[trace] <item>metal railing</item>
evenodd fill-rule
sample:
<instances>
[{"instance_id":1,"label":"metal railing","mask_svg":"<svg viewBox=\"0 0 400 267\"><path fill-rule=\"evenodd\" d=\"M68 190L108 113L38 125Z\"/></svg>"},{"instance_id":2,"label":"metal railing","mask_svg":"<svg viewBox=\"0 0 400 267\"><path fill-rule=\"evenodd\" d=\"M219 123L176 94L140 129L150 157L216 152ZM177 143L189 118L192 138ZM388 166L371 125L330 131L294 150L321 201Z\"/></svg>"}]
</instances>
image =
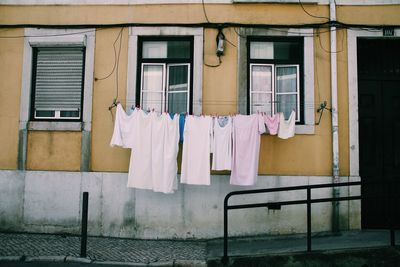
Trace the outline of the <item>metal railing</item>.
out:
<instances>
[{"instance_id":1,"label":"metal railing","mask_svg":"<svg viewBox=\"0 0 400 267\"><path fill-rule=\"evenodd\" d=\"M264 189L234 191L227 194L224 200L224 230L223 253L222 263L227 264L229 260L228 253L228 210L266 207L273 210L279 210L282 206L306 204L307 206L307 252L311 252L312 247L311 244L311 204L315 203L334 202L341 201L360 200L362 195L341 197L323 198L312 199L311 194L312 189L354 186L361 186L361 181L356 182L336 183L296 186L288 187L283 187ZM291 191L298 191L300 190L306 190L307 194L306 199L286 201L256 203L235 205L228 205L229 198L236 195L245 195L276 192ZM392 226L390 230L390 240L391 246L395 246L395 232Z\"/></svg>"}]
</instances>

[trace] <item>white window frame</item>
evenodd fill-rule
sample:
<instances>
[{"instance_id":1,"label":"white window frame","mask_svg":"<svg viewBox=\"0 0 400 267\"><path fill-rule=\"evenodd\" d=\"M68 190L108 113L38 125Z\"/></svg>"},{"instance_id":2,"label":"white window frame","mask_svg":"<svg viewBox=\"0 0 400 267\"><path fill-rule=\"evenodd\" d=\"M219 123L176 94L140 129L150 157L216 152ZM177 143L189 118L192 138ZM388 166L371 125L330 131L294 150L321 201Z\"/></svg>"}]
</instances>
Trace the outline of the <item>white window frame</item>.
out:
<instances>
[{"instance_id":1,"label":"white window frame","mask_svg":"<svg viewBox=\"0 0 400 267\"><path fill-rule=\"evenodd\" d=\"M190 98L190 87L191 79L190 75L191 71L191 64L189 63L173 63L171 64L166 64L167 71L166 74L167 75L166 80L165 99L166 97L165 105L164 109L167 110L168 108L169 98L169 94L180 93L187 93L187 101L186 110L188 111L190 106L190 102L189 104ZM170 93L169 88L169 68L175 66L186 66L188 67L188 71L187 86L186 85L187 90L171 91Z\"/></svg>"},{"instance_id":2,"label":"white window frame","mask_svg":"<svg viewBox=\"0 0 400 267\"><path fill-rule=\"evenodd\" d=\"M161 105L163 110L162 110L158 112L163 112L165 108L165 97L166 77L166 64L164 63L142 63L141 66L141 76L140 95L140 102L141 100L140 106L144 108L143 99L145 98L143 97L144 93L161 93L162 97L161 98ZM161 91L155 91L143 90L144 82L144 70L145 66L161 66L163 71L162 74L162 86Z\"/></svg>"},{"instance_id":3,"label":"white window frame","mask_svg":"<svg viewBox=\"0 0 400 267\"><path fill-rule=\"evenodd\" d=\"M275 91L274 92L274 96L279 95L292 95L296 94L296 102L297 100L296 107L296 122L300 121L300 75L300 65L298 64L276 64L275 67L275 82L277 78L277 68L282 67L296 67L296 75L297 79L296 80L296 93L291 92L279 93L277 92L276 87L277 86L274 87ZM277 112L277 110L273 108L274 112Z\"/></svg>"},{"instance_id":4,"label":"white window frame","mask_svg":"<svg viewBox=\"0 0 400 267\"><path fill-rule=\"evenodd\" d=\"M140 106L144 108L143 99L144 99L143 94L147 92L154 93L162 93L161 102L162 109L157 112L164 112L168 110L168 106L169 100L168 98L170 93L187 93L187 97L186 112L189 112L190 102L189 104L190 98L190 81L191 83L190 74L191 68L190 63L141 63L141 74L140 97ZM163 66L163 76L162 91L153 91L143 90L144 82L144 66ZM187 66L188 70L188 76L187 78L188 82L186 86L187 90L169 91L169 68L174 66Z\"/></svg>"},{"instance_id":5,"label":"white window frame","mask_svg":"<svg viewBox=\"0 0 400 267\"><path fill-rule=\"evenodd\" d=\"M193 66L192 64L193 71L192 106L193 114L202 114L202 85L203 63L203 28L177 27L129 27L128 54L128 69L126 106L130 107L136 105L136 89L137 69L138 36L194 36L193 47ZM187 105L190 105L189 101Z\"/></svg>"},{"instance_id":6,"label":"white window frame","mask_svg":"<svg viewBox=\"0 0 400 267\"><path fill-rule=\"evenodd\" d=\"M300 75L303 75L304 97L303 102L307 104L304 109L304 124L295 126L295 134L315 134L315 114L314 91L314 30L310 28L299 29L295 28L269 29L247 28L240 28L238 38L238 57L237 94L238 98L237 100L239 113L243 114L247 114L247 93L248 87L247 78L247 70L248 66L247 59L247 36L294 36L303 37L303 73Z\"/></svg>"},{"instance_id":7,"label":"white window frame","mask_svg":"<svg viewBox=\"0 0 400 267\"><path fill-rule=\"evenodd\" d=\"M249 96L250 104L250 113L254 113L256 112L253 108L253 95L254 93L263 94L271 94L271 98L272 104L271 102L272 108L272 113L274 113L275 109L275 95L274 91L275 85L275 69L273 64L255 63L251 63L249 67L250 69L250 92ZM251 79L252 75L252 67L254 67L255 66L270 66L271 68L271 91L256 91L252 90L253 86L253 80Z\"/></svg>"}]
</instances>

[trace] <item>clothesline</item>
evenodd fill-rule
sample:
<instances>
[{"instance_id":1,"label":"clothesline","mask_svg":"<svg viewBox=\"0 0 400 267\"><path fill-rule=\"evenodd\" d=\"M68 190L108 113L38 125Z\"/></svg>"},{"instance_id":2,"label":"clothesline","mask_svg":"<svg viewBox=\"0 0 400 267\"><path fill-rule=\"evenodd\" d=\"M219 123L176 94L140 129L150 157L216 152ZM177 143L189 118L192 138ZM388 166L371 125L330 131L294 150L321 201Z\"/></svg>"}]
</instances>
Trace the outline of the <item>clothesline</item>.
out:
<instances>
[{"instance_id":1,"label":"clothesline","mask_svg":"<svg viewBox=\"0 0 400 267\"><path fill-rule=\"evenodd\" d=\"M183 144L181 174L181 183L196 185L210 185L210 156L213 155L213 163L211 170L231 170L230 184L247 186L256 184L260 144L260 136L268 129L271 135L276 135L283 139L294 137L295 111L291 112L290 118L286 121L282 113L275 114L271 117L260 114L230 116L223 119L218 118L214 119L210 116L192 116L171 115L164 113L158 114L153 111L147 113L140 109L135 109L129 116L124 110L121 104L117 103L116 119L110 145L132 149L128 175L128 187L152 190L156 192L173 193L177 188L177 156L179 148L180 126L181 118L186 118L183 133Z\"/></svg>"}]
</instances>

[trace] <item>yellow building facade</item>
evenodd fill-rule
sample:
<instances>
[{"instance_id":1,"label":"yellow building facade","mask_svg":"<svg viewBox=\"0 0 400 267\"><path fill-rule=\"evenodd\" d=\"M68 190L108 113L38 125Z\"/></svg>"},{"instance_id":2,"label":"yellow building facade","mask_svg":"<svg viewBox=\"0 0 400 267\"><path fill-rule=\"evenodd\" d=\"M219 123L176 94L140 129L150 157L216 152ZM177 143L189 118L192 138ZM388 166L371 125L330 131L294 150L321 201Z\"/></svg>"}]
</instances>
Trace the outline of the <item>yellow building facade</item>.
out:
<instances>
[{"instance_id":1,"label":"yellow building facade","mask_svg":"<svg viewBox=\"0 0 400 267\"><path fill-rule=\"evenodd\" d=\"M77 231L80 211L81 192L90 191L92 210L89 229L93 235L102 235L147 238L210 238L222 235L222 199L225 194L234 190L247 189L229 185L229 173L213 173L211 186L206 189L180 185L179 192L171 197L125 187L129 164L130 150L109 146L114 126L115 110L109 108L116 98L127 109L137 104L138 41L142 36L161 37L193 36L193 57L192 114L248 114L246 98L249 82L247 45L251 37L283 39L296 36L302 40L302 60L300 78L299 108L301 115L294 138L285 140L266 134L262 135L261 140L257 188L262 188L332 182L335 178L344 181L356 181L360 180L358 136L356 95L357 65L352 56L358 51L353 42L360 37L397 39L400 35L400 3L395 1L373 1L369 4L341 1L332 7L328 1L304 1L303 5L295 1L220 1L158 1L117 1L113 4L106 4L101 1L63 2L52 4L47 1L24 1L17 5L0 0L0 114L1 146L0 161L2 198L20 198L23 194L25 200L3 201L0 207L4 215L0 222L0 229L40 232ZM84 81L81 117L76 121L32 119L32 80L33 60L37 47L58 47L63 45L73 47L84 46ZM304 209L291 207L274 213L245 211L233 215L233 235L262 234L284 234L305 232L305 222L297 222L296 218L305 218ZM317 205L315 215L315 231L331 231L334 224L334 216L338 217L340 229L360 229L362 215L359 201L341 203L335 215L330 205ZM223 56L216 56L218 29L225 35ZM357 188L340 191L343 196L359 192ZM284 199L287 195L274 195L276 199ZM332 32L337 42L331 44ZM332 97L332 83L337 86ZM385 36L384 29L394 31ZM319 194L331 196L332 192L324 192ZM73 207L64 208L67 202ZM332 115L337 116L336 125ZM179 152L178 165L182 159ZM327 109L321 110L325 102ZM332 11L336 17L332 21Z\"/></svg>"}]
</instances>

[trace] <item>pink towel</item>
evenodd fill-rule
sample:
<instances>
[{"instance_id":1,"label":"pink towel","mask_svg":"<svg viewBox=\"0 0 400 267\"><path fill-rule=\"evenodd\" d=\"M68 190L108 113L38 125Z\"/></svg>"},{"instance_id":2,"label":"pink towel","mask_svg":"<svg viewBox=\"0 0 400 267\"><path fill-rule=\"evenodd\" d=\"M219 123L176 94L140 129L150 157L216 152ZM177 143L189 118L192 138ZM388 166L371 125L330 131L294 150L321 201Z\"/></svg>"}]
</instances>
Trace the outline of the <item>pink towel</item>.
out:
<instances>
[{"instance_id":1,"label":"pink towel","mask_svg":"<svg viewBox=\"0 0 400 267\"><path fill-rule=\"evenodd\" d=\"M264 117L264 121L268 129L270 135L275 135L279 132L278 131L280 120L279 112L271 116L267 115L262 116Z\"/></svg>"}]
</instances>

